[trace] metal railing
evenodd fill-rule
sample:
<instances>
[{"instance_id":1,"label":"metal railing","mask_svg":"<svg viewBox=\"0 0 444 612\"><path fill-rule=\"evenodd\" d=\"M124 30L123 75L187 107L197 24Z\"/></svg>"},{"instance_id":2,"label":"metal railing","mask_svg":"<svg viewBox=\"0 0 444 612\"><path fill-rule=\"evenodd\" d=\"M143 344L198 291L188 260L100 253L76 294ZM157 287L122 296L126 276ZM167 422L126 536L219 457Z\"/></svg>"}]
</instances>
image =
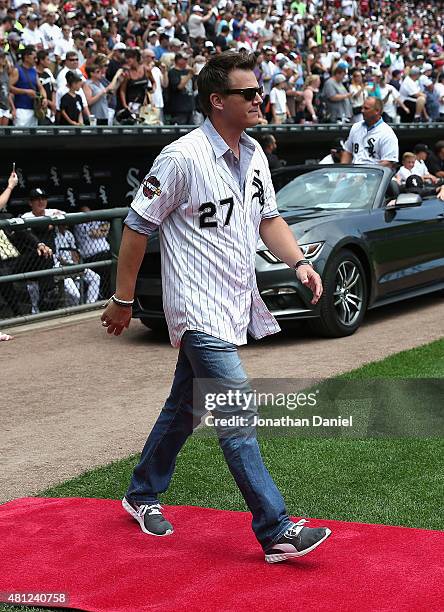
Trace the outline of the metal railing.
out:
<instances>
[{"instance_id":1,"label":"metal railing","mask_svg":"<svg viewBox=\"0 0 444 612\"><path fill-rule=\"evenodd\" d=\"M3 219L0 214L0 328L3 327L99 308L114 291L118 254L122 231L122 222L128 211L126 207L83 213L59 213L55 216L45 216L28 219L18 218ZM46 247L51 248L51 255Z\"/></svg>"},{"instance_id":2,"label":"metal railing","mask_svg":"<svg viewBox=\"0 0 444 612\"><path fill-rule=\"evenodd\" d=\"M198 125L169 125L153 126L141 124L125 126L121 125L103 126L65 126L55 125L26 128L11 126L0 126L0 136L27 136L31 135L50 136L57 135L61 136L88 135L118 135L155 134L159 135L170 134L177 137L195 129ZM260 134L272 132L280 133L329 132L340 130L349 131L352 124L330 123L308 124L284 124L278 125L274 124L260 125L247 129L247 132ZM444 122L439 122L419 123L405 123L389 124L398 132L408 132L414 130L420 130L426 133L432 131L440 132L444 129Z\"/></svg>"}]
</instances>

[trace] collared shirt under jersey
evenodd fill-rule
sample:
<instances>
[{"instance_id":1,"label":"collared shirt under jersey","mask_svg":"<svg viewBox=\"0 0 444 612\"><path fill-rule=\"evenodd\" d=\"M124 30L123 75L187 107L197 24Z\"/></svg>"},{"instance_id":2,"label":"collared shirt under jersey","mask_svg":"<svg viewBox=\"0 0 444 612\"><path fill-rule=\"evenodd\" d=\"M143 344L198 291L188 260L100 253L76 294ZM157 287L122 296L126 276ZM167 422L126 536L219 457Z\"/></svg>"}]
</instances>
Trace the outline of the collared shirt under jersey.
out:
<instances>
[{"instance_id":1,"label":"collared shirt under jersey","mask_svg":"<svg viewBox=\"0 0 444 612\"><path fill-rule=\"evenodd\" d=\"M258 143L244 133L240 140L240 159L237 163L228 146L207 118L205 124L164 148L141 185L131 205L132 209L143 222L130 213L125 223L137 232L145 221L159 227L162 263L163 304L172 344L178 347L184 332L188 330L202 331L236 345L246 343L247 330L257 338L279 331L279 327L262 300L256 285L255 270L256 249L259 236L259 226L262 219L278 216L274 191L266 157Z\"/></svg>"}]
</instances>

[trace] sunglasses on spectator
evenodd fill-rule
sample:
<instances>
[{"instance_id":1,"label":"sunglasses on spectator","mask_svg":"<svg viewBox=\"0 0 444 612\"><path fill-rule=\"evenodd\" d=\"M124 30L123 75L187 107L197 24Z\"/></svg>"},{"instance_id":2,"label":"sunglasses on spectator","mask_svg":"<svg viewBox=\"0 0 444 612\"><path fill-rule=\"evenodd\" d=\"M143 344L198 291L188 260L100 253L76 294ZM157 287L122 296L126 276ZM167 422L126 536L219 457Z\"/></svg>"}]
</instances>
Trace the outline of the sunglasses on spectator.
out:
<instances>
[{"instance_id":1,"label":"sunglasses on spectator","mask_svg":"<svg viewBox=\"0 0 444 612\"><path fill-rule=\"evenodd\" d=\"M228 89L223 92L227 95L239 94L243 96L246 101L253 101L256 97L256 95L263 96L263 87L261 86L259 87L252 87L240 89Z\"/></svg>"}]
</instances>

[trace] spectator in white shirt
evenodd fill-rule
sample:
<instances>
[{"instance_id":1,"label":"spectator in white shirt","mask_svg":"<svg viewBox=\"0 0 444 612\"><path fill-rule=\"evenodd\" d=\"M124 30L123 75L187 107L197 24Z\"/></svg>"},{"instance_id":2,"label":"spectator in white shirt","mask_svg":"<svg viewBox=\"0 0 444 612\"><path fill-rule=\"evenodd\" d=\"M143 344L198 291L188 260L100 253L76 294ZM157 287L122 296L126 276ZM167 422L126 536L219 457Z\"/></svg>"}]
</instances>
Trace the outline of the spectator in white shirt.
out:
<instances>
[{"instance_id":1,"label":"spectator in white shirt","mask_svg":"<svg viewBox=\"0 0 444 612\"><path fill-rule=\"evenodd\" d=\"M427 177L427 179L434 183L438 181L437 177L430 173L426 163L430 150L426 144L420 143L414 146L413 151L416 157L415 164L413 170L413 174L423 177Z\"/></svg>"},{"instance_id":2,"label":"spectator in white shirt","mask_svg":"<svg viewBox=\"0 0 444 612\"><path fill-rule=\"evenodd\" d=\"M23 30L21 37L22 39L22 43L26 46L33 45L36 51L40 50L44 48L44 38L43 34L38 26L38 22L39 18L37 14L31 13L27 19L27 26Z\"/></svg>"},{"instance_id":3,"label":"spectator in white shirt","mask_svg":"<svg viewBox=\"0 0 444 612\"><path fill-rule=\"evenodd\" d=\"M400 88L400 99L408 108L410 112L407 114L402 110L400 114L403 121L408 123L420 121L425 108L426 96L421 91L419 80L421 73L420 69L414 65L403 81Z\"/></svg>"},{"instance_id":4,"label":"spectator in white shirt","mask_svg":"<svg viewBox=\"0 0 444 612\"><path fill-rule=\"evenodd\" d=\"M69 88L66 81L66 74L70 71L78 74L84 83L86 80L81 72L79 68L79 59L76 52L71 51L67 53L65 61L65 66L58 74L56 82L57 87L56 94L56 110L60 112L60 105L62 97L69 91ZM82 99L83 107L83 111L88 117L90 113L87 100L82 87L78 92L78 94Z\"/></svg>"},{"instance_id":5,"label":"spectator in white shirt","mask_svg":"<svg viewBox=\"0 0 444 612\"><path fill-rule=\"evenodd\" d=\"M55 63L55 48L58 41L62 36L62 32L59 26L56 25L55 22L58 16L57 13L57 8L54 6L48 6L46 20L40 27L40 30L43 36L44 44L44 48L48 50L51 62Z\"/></svg>"},{"instance_id":6,"label":"spectator in white shirt","mask_svg":"<svg viewBox=\"0 0 444 612\"><path fill-rule=\"evenodd\" d=\"M66 54L70 51L74 51L74 44L73 40L71 36L71 28L67 25L63 25L61 32L62 32L62 36L57 40L54 51L55 60L58 65L66 58Z\"/></svg>"},{"instance_id":7,"label":"spectator in white shirt","mask_svg":"<svg viewBox=\"0 0 444 612\"><path fill-rule=\"evenodd\" d=\"M274 79L274 85L270 93L270 99L272 120L271 123L276 124L283 124L290 115L287 103L287 97L285 88L286 78L283 74L277 74Z\"/></svg>"}]
</instances>

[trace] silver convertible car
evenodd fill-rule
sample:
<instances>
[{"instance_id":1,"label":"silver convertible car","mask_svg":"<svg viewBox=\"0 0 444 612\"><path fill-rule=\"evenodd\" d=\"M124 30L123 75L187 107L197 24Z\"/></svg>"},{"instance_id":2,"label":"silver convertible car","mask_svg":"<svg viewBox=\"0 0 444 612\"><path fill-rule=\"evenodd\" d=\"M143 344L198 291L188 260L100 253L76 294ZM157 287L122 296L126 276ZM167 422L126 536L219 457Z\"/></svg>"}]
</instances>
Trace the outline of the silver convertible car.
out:
<instances>
[{"instance_id":1,"label":"silver convertible car","mask_svg":"<svg viewBox=\"0 0 444 612\"><path fill-rule=\"evenodd\" d=\"M376 166L318 166L311 169L304 167L283 168L273 176L279 211L291 228L305 255L310 260L323 279L324 293L317 306L310 305L311 291L300 284L293 270L284 264L262 243L258 243L256 261L257 282L262 297L268 308L280 322L305 318L316 333L331 337L348 336L357 330L365 315L366 310L444 288L444 202L437 199L434 187L417 188L414 181L410 190L400 189L389 169ZM159 244L158 237L151 237L138 277L133 315L153 330L165 327L162 303Z\"/></svg>"}]
</instances>

